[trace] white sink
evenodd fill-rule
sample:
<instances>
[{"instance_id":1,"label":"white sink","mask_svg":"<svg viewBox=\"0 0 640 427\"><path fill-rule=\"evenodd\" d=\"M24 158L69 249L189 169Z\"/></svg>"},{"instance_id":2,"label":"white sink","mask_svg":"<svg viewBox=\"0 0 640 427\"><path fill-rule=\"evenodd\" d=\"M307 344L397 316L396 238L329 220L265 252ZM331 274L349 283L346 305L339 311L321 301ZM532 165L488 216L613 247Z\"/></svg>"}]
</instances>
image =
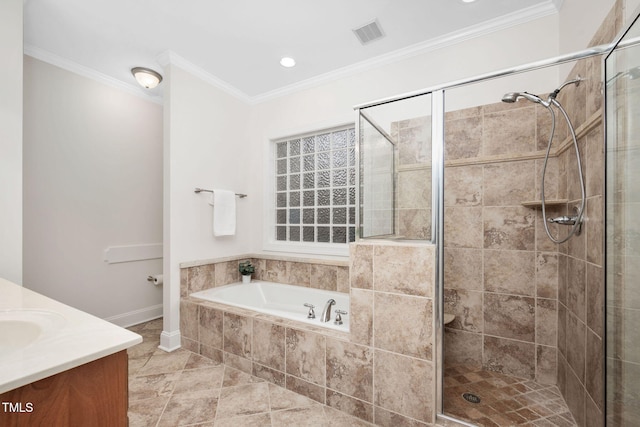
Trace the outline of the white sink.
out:
<instances>
[{"instance_id":1,"label":"white sink","mask_svg":"<svg viewBox=\"0 0 640 427\"><path fill-rule=\"evenodd\" d=\"M25 348L63 326L66 322L64 317L57 313L51 311L27 309L10 309L8 310L0 310L0 356L6 355Z\"/></svg>"}]
</instances>

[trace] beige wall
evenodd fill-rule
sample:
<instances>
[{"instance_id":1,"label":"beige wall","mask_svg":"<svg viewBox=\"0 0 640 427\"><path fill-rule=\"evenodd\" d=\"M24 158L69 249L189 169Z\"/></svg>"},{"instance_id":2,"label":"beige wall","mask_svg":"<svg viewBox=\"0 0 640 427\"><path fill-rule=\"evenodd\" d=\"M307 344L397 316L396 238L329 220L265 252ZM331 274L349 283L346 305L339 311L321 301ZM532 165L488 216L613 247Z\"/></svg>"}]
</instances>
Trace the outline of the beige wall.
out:
<instances>
[{"instance_id":1,"label":"beige wall","mask_svg":"<svg viewBox=\"0 0 640 427\"><path fill-rule=\"evenodd\" d=\"M108 318L119 324L130 325L161 315L162 287L157 288L145 279L148 275L162 273L161 259L109 264L103 261L104 250L112 246L162 243L162 106L25 55L24 80L24 286L102 318Z\"/></svg>"},{"instance_id":2,"label":"beige wall","mask_svg":"<svg viewBox=\"0 0 640 427\"><path fill-rule=\"evenodd\" d=\"M0 277L22 285L23 280L22 253L23 249L22 234L22 98L23 75L22 50L23 28L23 2L19 0L7 0L0 3L0 56L4 59L0 71L0 184L2 188L0 195Z\"/></svg>"}]
</instances>

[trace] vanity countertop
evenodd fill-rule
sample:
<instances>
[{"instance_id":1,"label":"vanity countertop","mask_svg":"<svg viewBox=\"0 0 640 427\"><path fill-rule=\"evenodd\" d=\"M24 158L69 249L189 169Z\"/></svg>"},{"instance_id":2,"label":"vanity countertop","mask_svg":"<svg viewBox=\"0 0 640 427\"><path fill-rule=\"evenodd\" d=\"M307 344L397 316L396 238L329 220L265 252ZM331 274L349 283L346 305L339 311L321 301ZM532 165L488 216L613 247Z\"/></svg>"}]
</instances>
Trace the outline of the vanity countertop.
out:
<instances>
[{"instance_id":1,"label":"vanity countertop","mask_svg":"<svg viewBox=\"0 0 640 427\"><path fill-rule=\"evenodd\" d=\"M111 323L0 278L0 394L53 375L118 352L142 342L141 336Z\"/></svg>"}]
</instances>

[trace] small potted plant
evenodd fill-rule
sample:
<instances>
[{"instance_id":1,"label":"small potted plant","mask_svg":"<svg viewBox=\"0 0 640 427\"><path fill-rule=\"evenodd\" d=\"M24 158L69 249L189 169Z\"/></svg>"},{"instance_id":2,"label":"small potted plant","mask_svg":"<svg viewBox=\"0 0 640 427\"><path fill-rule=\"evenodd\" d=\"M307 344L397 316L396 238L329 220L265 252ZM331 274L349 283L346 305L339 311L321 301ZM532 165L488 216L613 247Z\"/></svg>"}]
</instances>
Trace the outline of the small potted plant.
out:
<instances>
[{"instance_id":1,"label":"small potted plant","mask_svg":"<svg viewBox=\"0 0 640 427\"><path fill-rule=\"evenodd\" d=\"M242 282L245 283L250 283L251 281L251 275L255 272L255 268L250 261L239 262L239 271L242 276Z\"/></svg>"}]
</instances>

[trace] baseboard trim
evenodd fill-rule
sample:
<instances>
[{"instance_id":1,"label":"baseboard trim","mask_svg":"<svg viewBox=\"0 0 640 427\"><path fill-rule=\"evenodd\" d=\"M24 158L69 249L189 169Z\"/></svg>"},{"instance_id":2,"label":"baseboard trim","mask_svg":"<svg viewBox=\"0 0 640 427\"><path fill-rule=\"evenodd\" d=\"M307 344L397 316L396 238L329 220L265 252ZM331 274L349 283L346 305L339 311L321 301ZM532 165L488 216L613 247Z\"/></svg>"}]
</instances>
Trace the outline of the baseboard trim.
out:
<instances>
[{"instance_id":1,"label":"baseboard trim","mask_svg":"<svg viewBox=\"0 0 640 427\"><path fill-rule=\"evenodd\" d=\"M181 334L179 330L172 332L162 331L160 338L160 344L158 348L164 351L169 352L175 351L181 347Z\"/></svg>"},{"instance_id":2,"label":"baseboard trim","mask_svg":"<svg viewBox=\"0 0 640 427\"><path fill-rule=\"evenodd\" d=\"M107 318L105 320L122 327L128 327L159 318L163 316L163 305L161 304L156 305L136 310Z\"/></svg>"}]
</instances>

